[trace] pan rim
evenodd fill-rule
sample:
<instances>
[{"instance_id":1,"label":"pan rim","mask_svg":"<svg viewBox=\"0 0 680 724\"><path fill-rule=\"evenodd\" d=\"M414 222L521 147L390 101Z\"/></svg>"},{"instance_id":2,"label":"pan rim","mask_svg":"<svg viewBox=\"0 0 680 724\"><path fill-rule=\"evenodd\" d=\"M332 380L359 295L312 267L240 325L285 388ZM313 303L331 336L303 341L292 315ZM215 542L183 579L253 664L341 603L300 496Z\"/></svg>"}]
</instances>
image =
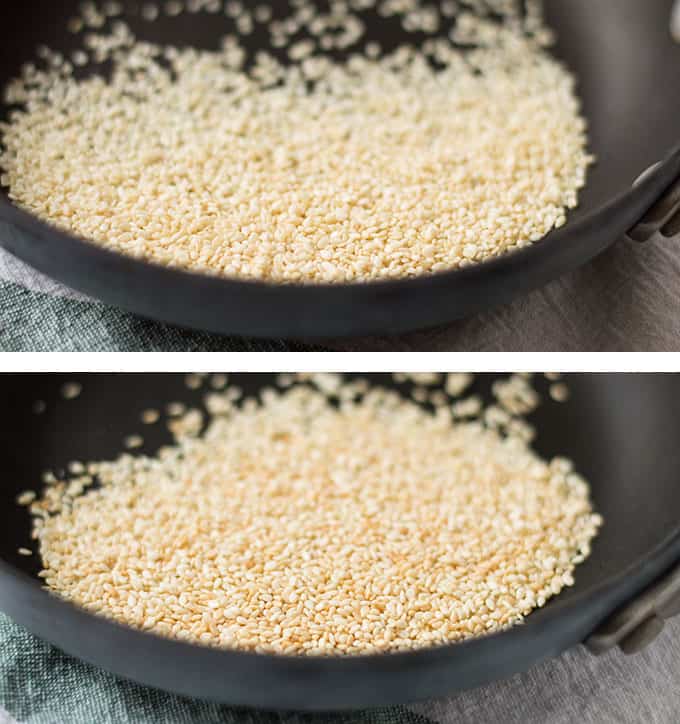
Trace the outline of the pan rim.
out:
<instances>
[{"instance_id":1,"label":"pan rim","mask_svg":"<svg viewBox=\"0 0 680 724\"><path fill-rule=\"evenodd\" d=\"M511 266L531 263L537 256L549 251L582 233L612 208L625 204L637 195L642 195L658 187L660 179L664 178L666 188L680 173L680 140L640 183L631 187L606 201L579 219L559 229L554 229L537 242L526 247L513 250L461 269L450 269L430 274L420 274L414 277L341 283L290 283L214 275L181 268L165 266L156 262L138 258L108 249L87 238L64 231L10 201L4 192L0 197L0 217L44 242L56 240L67 251L76 251L90 262L98 260L121 271L122 264L128 274L151 275L162 275L174 286L185 284L200 284L221 287L225 292L238 290L266 294L274 292L292 297L317 293L345 295L349 292L371 292L398 293L412 291L435 284L461 283L510 270Z\"/></svg>"},{"instance_id":2,"label":"pan rim","mask_svg":"<svg viewBox=\"0 0 680 724\"><path fill-rule=\"evenodd\" d=\"M403 662L416 663L423 660L436 659L474 648L481 643L489 644L502 640L521 639L528 626L550 625L562 616L593 602L598 598L623 588L624 583L638 578L641 568L654 564L680 547L680 522L677 529L669 534L648 553L633 560L620 572L605 579L568 599L560 599L559 595L551 599L549 608L536 609L529 614L523 623L504 630L457 642L445 643L408 651L350 656L301 656L259 653L234 649L205 646L164 637L154 633L140 630L90 612L78 605L62 599L47 590L40 582L5 559L0 557L0 577L8 576L24 588L28 588L44 602L48 601L61 611L84 622L96 623L112 632L116 631L145 642L150 646L162 646L172 648L179 653L198 652L234 661L264 662L275 665L291 665L298 668L315 669L322 665L331 675L355 663L362 664L381 662L399 663ZM679 549L671 566L680 563ZM604 613L602 619L613 613L613 609Z\"/></svg>"}]
</instances>

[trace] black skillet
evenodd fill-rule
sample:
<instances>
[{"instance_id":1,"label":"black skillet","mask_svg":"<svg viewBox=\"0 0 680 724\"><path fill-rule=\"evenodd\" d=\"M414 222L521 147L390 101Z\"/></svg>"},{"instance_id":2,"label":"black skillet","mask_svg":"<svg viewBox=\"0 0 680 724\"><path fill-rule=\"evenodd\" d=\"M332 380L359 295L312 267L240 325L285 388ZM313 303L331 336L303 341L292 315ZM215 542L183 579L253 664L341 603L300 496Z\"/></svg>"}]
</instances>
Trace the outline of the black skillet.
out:
<instances>
[{"instance_id":1,"label":"black skillet","mask_svg":"<svg viewBox=\"0 0 680 724\"><path fill-rule=\"evenodd\" d=\"M589 559L576 570L576 585L528 617L525 624L486 638L417 652L353 658L291 658L220 651L166 640L113 624L59 601L39 586L37 557L25 558L16 553L19 546L31 547L28 514L13 503L17 492L34 486L44 468L63 468L70 461L112 456L120 451L123 436L140 431L148 440L144 452L152 452L168 438L157 428L142 428L138 411L173 400L198 401L201 393L187 391L180 375L76 375L85 387L80 398L66 403L58 392L64 378L58 375L0 375L0 400L5 410L12 410L12 424L6 427L0 447L0 467L3 471L0 541L0 608L25 627L72 654L136 681L178 693L232 704L275 709L328 710L390 705L441 696L503 678L588 639L591 650L603 651L619 643L629 653L641 647L660 630L663 618L680 611L680 447L676 441L680 424L680 375L578 375L568 378L573 393L566 405L545 401L533 418L540 429L536 447L544 454L568 454L592 484L594 503L606 520ZM271 381L271 375L242 374L232 377L250 393ZM37 417L30 409L37 398L47 401L47 412ZM489 388L489 376L475 383L483 394ZM389 375L376 375L383 384L392 385Z\"/></svg>"},{"instance_id":2,"label":"black skillet","mask_svg":"<svg viewBox=\"0 0 680 724\"><path fill-rule=\"evenodd\" d=\"M42 272L103 301L152 318L212 332L277 337L314 337L394 333L441 324L507 301L587 262L629 231L680 175L680 47L672 41L669 30L672 0L547 0L548 19L560 37L556 52L577 75L591 130L591 146L600 161L591 173L578 210L572 214L567 225L530 248L472 268L408 280L343 285L287 286L215 278L168 269L120 256L53 229L10 205L4 193L0 199L0 244ZM0 86L15 75L22 62L32 59L38 42L66 49L75 41L64 30L68 18L73 15L78 1L6 0L0 10ZM154 40L211 47L226 30L226 17L193 15L188 19L164 19L153 25L132 22ZM387 46L400 40L394 25L384 21L372 23L371 32ZM645 240L668 220L678 201L674 199L642 231ZM664 161L635 190L632 183L644 171L659 161ZM665 233L672 236L678 229L671 223ZM140 3L126 2L128 9Z\"/></svg>"}]
</instances>

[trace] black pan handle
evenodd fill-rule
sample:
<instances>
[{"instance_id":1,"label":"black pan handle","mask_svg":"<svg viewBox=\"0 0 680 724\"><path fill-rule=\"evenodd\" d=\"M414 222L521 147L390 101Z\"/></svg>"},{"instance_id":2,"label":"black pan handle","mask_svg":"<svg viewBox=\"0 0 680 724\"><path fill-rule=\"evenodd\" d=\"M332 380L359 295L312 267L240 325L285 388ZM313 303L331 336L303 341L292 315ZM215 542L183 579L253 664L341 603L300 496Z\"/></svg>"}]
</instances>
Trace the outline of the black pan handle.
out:
<instances>
[{"instance_id":1,"label":"black pan handle","mask_svg":"<svg viewBox=\"0 0 680 724\"><path fill-rule=\"evenodd\" d=\"M661 197L646 213L633 229L629 231L627 235L629 239L642 243L657 239L669 239L680 240L680 179L677 179ZM644 172L636 181L634 185L638 184L657 168L659 164L655 164Z\"/></svg>"},{"instance_id":2,"label":"black pan handle","mask_svg":"<svg viewBox=\"0 0 680 724\"><path fill-rule=\"evenodd\" d=\"M671 186L627 235L629 239L642 243L655 239L667 239L680 240L680 177ZM673 39L680 44L680 0L675 0L672 7L670 23L670 31ZM657 163L650 167L635 181L634 186L639 183L656 169L661 163Z\"/></svg>"},{"instance_id":3,"label":"black pan handle","mask_svg":"<svg viewBox=\"0 0 680 724\"><path fill-rule=\"evenodd\" d=\"M626 654L636 653L647 647L662 632L666 620L680 613L680 563L671 572L640 595L617 611L584 641L586 646L593 654L600 655L618 646Z\"/></svg>"}]
</instances>

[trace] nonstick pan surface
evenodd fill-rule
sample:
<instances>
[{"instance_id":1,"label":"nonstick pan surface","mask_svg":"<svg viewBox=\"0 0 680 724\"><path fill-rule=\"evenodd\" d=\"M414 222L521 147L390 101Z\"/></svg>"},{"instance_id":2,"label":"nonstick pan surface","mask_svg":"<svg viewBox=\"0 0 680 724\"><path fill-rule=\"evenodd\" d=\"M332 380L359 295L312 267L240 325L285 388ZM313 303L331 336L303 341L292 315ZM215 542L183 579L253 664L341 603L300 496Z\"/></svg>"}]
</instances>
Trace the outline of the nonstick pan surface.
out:
<instances>
[{"instance_id":1,"label":"nonstick pan surface","mask_svg":"<svg viewBox=\"0 0 680 724\"><path fill-rule=\"evenodd\" d=\"M54 230L0 198L0 244L46 274L95 297L152 318L214 332L258 336L317 337L393 333L440 324L496 305L537 287L596 256L629 230L680 173L680 47L672 41L668 27L673 0L568 0L547 0L548 20L560 37L555 52L577 75L591 134L591 148L598 158L578 207L565 226L534 246L468 269L408 280L341 285L288 286L215 278L169 269L123 257ZM22 63L33 58L38 43L69 49L75 40L64 29L68 18L75 13L78 1L10 0L0 10L0 85L15 76ZM153 40L209 47L226 31L214 15L164 19L152 25L132 22ZM392 25L382 23L371 30L387 45L398 42ZM648 166L666 160L634 191L631 184ZM140 3L126 2L128 9Z\"/></svg>"},{"instance_id":2,"label":"nonstick pan surface","mask_svg":"<svg viewBox=\"0 0 680 724\"><path fill-rule=\"evenodd\" d=\"M613 611L639 593L680 560L680 447L676 441L680 418L680 376L648 375L578 375L567 378L572 392L568 403L544 402L532 419L540 429L536 447L545 455L565 454L573 458L579 471L591 481L595 506L606 520L589 559L576 570L576 585L529 616L523 625L483 639L411 653L349 658L293 658L219 651L166 640L107 622L58 600L40 588L37 558L17 555L18 546L30 547L28 514L14 503L16 493L35 486L43 469L64 468L69 461L111 457L120 452L123 436L141 431L148 442L143 452L150 452L168 440L159 428L140 428L139 411L175 400L198 403L201 393L187 390L180 375L75 375L84 387L79 399L64 402L59 393L61 385L74 376L46 375L0 375L0 401L13 414L0 445L2 520L0 527L0 608L30 630L72 654L131 679L181 694L261 708L323 710L361 708L438 697L505 677L584 640ZM271 375L244 374L231 377L250 394L271 381ZM37 417L31 410L36 399L47 400L47 412ZM491 377L483 376L475 383L481 393L488 389ZM390 375L366 375L386 385L393 385Z\"/></svg>"}]
</instances>

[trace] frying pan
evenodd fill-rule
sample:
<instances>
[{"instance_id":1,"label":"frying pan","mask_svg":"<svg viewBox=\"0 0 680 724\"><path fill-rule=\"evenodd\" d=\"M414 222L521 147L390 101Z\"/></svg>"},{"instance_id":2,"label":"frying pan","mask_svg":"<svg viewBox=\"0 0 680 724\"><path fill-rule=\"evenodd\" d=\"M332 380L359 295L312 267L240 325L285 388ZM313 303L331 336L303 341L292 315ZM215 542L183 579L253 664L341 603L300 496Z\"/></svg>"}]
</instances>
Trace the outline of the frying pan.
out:
<instances>
[{"instance_id":1,"label":"frying pan","mask_svg":"<svg viewBox=\"0 0 680 724\"><path fill-rule=\"evenodd\" d=\"M680 175L680 47L673 42L668 29L673 0L568 0L546 0L548 21L560 38L554 52L576 73L590 128L591 147L599 162L591 171L578 209L570 215L568 223L535 245L474 267L404 280L335 285L286 285L218 278L170 269L118 255L56 230L10 204L4 192L0 198L0 244L42 272L92 296L150 318L217 333L277 337L319 337L396 333L441 324L504 302L540 286L596 256L634 227ZM66 22L76 11L78 0L3 2L0 11L0 86L15 75L23 62L32 59L38 42L65 49L73 48L74 38L65 31ZM191 15L189 19L163 18L153 25L131 22L152 40L205 47L214 45L226 28L212 16ZM641 238L647 239L663 227L667 236L675 235L678 224L667 224L679 201L675 195L647 219ZM394 27L383 20L369 30L388 47L398 41ZM659 164L635 188L632 183L653 164ZM128 10L140 3L124 2Z\"/></svg>"},{"instance_id":2,"label":"frying pan","mask_svg":"<svg viewBox=\"0 0 680 724\"><path fill-rule=\"evenodd\" d=\"M40 587L37 556L23 557L17 554L18 546L35 547L29 536L29 515L14 503L16 493L35 486L42 470L64 468L69 461L116 456L126 435L139 431L145 436L147 453L170 441L160 427L140 429L139 411L174 400L197 403L201 393L186 390L181 376L159 374L79 375L84 390L78 399L66 402L59 397L63 375L0 375L0 399L5 410L13 410L12 425L6 427L0 449L0 466L3 472L0 538L0 608L28 629L70 653L130 679L173 692L238 705L276 709L333 710L384 706L442 696L513 674L585 640L596 653L620 643L627 652L640 648L659 631L664 617L680 610L680 447L676 442L680 416L680 375L578 375L568 378L572 395L567 403L544 402L533 418L540 430L536 444L542 455L567 454L592 484L594 504L606 519L588 560L576 569L576 584L527 617L524 624L487 637L415 652L343 658L288 657L216 650L165 639L108 622L58 600ZM231 376L249 394L272 382L272 375L244 374ZM47 401L47 412L37 417L30 409L37 398ZM475 382L480 393L487 394L492 377L484 375ZM365 375L385 385L394 386L389 375Z\"/></svg>"}]
</instances>

